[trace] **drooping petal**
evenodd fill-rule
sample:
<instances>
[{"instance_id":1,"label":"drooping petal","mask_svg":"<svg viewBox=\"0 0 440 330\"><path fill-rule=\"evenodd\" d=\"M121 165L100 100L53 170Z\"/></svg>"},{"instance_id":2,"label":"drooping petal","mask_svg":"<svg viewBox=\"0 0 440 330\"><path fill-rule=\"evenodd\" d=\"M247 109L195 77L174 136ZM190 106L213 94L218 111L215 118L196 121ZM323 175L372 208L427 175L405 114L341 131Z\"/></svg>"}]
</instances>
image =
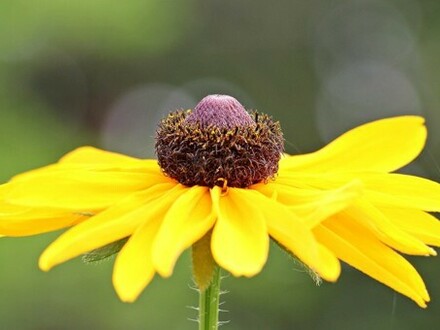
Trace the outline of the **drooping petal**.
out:
<instances>
[{"instance_id":1,"label":"drooping petal","mask_svg":"<svg viewBox=\"0 0 440 330\"><path fill-rule=\"evenodd\" d=\"M100 247L120 239L131 235L140 225L158 217L162 217L174 200L186 189L182 185L160 184L141 192L133 194L112 207L81 223L72 228L63 234L48 247L43 253L40 258L39 264L41 269L46 271L58 264L75 257L81 254Z\"/></svg>"},{"instance_id":2,"label":"drooping petal","mask_svg":"<svg viewBox=\"0 0 440 330\"><path fill-rule=\"evenodd\" d=\"M367 172L355 172L349 171L342 173L292 173L284 171L277 178L276 183L292 187L299 192L313 188L320 189L334 189L356 179L362 182L366 198L375 204L387 207L394 207L413 208L433 212L440 212L440 184L436 182L423 178L415 176L400 174L377 173ZM292 198L298 198L294 193Z\"/></svg>"},{"instance_id":3,"label":"drooping petal","mask_svg":"<svg viewBox=\"0 0 440 330\"><path fill-rule=\"evenodd\" d=\"M412 161L420 153L424 146L427 134L423 118L416 116L402 116L379 120L362 125L347 132L320 150L313 153L282 158L280 162L280 171L288 170L293 171L317 172L340 171L369 171L390 172L400 168Z\"/></svg>"},{"instance_id":4,"label":"drooping petal","mask_svg":"<svg viewBox=\"0 0 440 330\"><path fill-rule=\"evenodd\" d=\"M36 208L19 207L15 205L8 205L0 202L0 234L11 236L25 236L38 234L56 230L74 225L89 218L90 215L86 214L68 212L58 209Z\"/></svg>"},{"instance_id":5,"label":"drooping petal","mask_svg":"<svg viewBox=\"0 0 440 330\"><path fill-rule=\"evenodd\" d=\"M333 252L328 248L324 245L318 242L318 247L319 259L318 257L320 263L319 268L322 269L332 270L327 273L322 273L317 272L322 278L328 281L334 282L338 279L341 272L341 266L339 260Z\"/></svg>"},{"instance_id":6,"label":"drooping petal","mask_svg":"<svg viewBox=\"0 0 440 330\"><path fill-rule=\"evenodd\" d=\"M412 265L401 256L375 238L370 232L361 226L342 216L335 216L313 229L318 240L329 249L340 259L368 275L398 292L412 299L421 307L425 308L426 304L429 300L429 296L422 279Z\"/></svg>"},{"instance_id":7,"label":"drooping petal","mask_svg":"<svg viewBox=\"0 0 440 330\"><path fill-rule=\"evenodd\" d=\"M365 199L361 200L358 200L355 204L344 211L345 217L351 219L351 222L357 222L370 229L382 242L399 251L407 254L416 255L422 255L426 256L431 255L436 255L435 250L425 245L422 241L411 235L392 223L387 217Z\"/></svg>"},{"instance_id":8,"label":"drooping petal","mask_svg":"<svg viewBox=\"0 0 440 330\"><path fill-rule=\"evenodd\" d=\"M213 206L217 213L217 222L214 228L212 236L211 245L213 256L217 263L223 268L229 271L235 276L245 276L250 277L260 272L267 259L269 244L269 240L265 220L261 208L255 206L255 204L247 194L248 190L237 188L229 188L225 195L218 197L220 187L214 187L211 191Z\"/></svg>"},{"instance_id":9,"label":"drooping petal","mask_svg":"<svg viewBox=\"0 0 440 330\"><path fill-rule=\"evenodd\" d=\"M160 229L155 239L153 246L153 263L155 268L160 275L166 277L171 276L175 263L182 252L196 242L212 228L215 221L215 214L212 209L211 198L209 192L209 188L200 186L192 186L175 201L166 214Z\"/></svg>"},{"instance_id":10,"label":"drooping petal","mask_svg":"<svg viewBox=\"0 0 440 330\"><path fill-rule=\"evenodd\" d=\"M353 181L360 180L363 172L354 172L346 171L338 173L331 173L321 172L313 173L284 171L280 171L276 179L276 183L296 188L300 191L309 190L330 190L337 189L348 184Z\"/></svg>"},{"instance_id":11,"label":"drooping petal","mask_svg":"<svg viewBox=\"0 0 440 330\"><path fill-rule=\"evenodd\" d=\"M434 216L420 210L405 208L389 208L381 207L380 210L392 223L425 243L429 245L440 246L440 221Z\"/></svg>"},{"instance_id":12,"label":"drooping petal","mask_svg":"<svg viewBox=\"0 0 440 330\"><path fill-rule=\"evenodd\" d=\"M269 197L272 197L281 203L289 207L289 209L302 218L308 228L312 228L317 225L320 221L324 220L328 217L344 209L354 202L362 193L362 183L358 180L354 180L336 189L322 190L307 187L300 188L290 185L276 182L267 184L258 184L251 187Z\"/></svg>"},{"instance_id":13,"label":"drooping petal","mask_svg":"<svg viewBox=\"0 0 440 330\"><path fill-rule=\"evenodd\" d=\"M415 176L399 174L389 174L385 175L375 174L363 174L361 180L365 183L366 196L371 202L379 205L400 207L407 208L413 208L433 212L440 212L440 184L430 180Z\"/></svg>"},{"instance_id":14,"label":"drooping petal","mask_svg":"<svg viewBox=\"0 0 440 330\"><path fill-rule=\"evenodd\" d=\"M166 182L170 182L170 179L165 177L162 173L137 173L114 171L113 172L87 171L86 170L70 170L49 172L34 176L29 177L28 179L15 182L8 183L9 188L4 195L4 201L8 203L32 207L37 207L62 208L73 211L89 211L100 210L106 208L132 193L145 189L159 183Z\"/></svg>"},{"instance_id":15,"label":"drooping petal","mask_svg":"<svg viewBox=\"0 0 440 330\"><path fill-rule=\"evenodd\" d=\"M299 218L285 206L255 191L245 192L263 212L266 220L269 235L273 238L280 244L290 251L305 264L316 272L323 278L329 281L335 281L338 277L340 273L340 265L338 259L332 254L324 250L316 240L311 230L305 224L303 220Z\"/></svg>"},{"instance_id":16,"label":"drooping petal","mask_svg":"<svg viewBox=\"0 0 440 330\"><path fill-rule=\"evenodd\" d=\"M321 199L308 203L290 207L290 209L300 215L303 215L306 224L308 228L312 228L319 224L319 223L332 215L337 213L347 208L357 199L361 196L362 190L362 185L360 181L355 180L338 189L327 191L323 194Z\"/></svg>"},{"instance_id":17,"label":"drooping petal","mask_svg":"<svg viewBox=\"0 0 440 330\"><path fill-rule=\"evenodd\" d=\"M115 261L113 275L113 284L116 291L121 300L125 302L133 302L154 277L155 272L152 260L152 248L153 242L163 218L159 215L139 227L129 239L117 256Z\"/></svg>"}]
</instances>

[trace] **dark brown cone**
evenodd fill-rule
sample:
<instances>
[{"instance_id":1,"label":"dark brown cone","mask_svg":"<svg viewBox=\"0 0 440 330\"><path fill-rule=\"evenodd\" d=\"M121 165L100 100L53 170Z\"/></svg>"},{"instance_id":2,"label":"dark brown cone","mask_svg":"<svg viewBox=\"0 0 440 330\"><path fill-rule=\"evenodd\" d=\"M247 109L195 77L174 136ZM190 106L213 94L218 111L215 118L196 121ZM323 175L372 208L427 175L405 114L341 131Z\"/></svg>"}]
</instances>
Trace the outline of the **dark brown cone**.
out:
<instances>
[{"instance_id":1,"label":"dark brown cone","mask_svg":"<svg viewBox=\"0 0 440 330\"><path fill-rule=\"evenodd\" d=\"M194 111L177 111L167 116L159 125L156 136L156 151L158 158L158 162L165 174L188 186L198 185L212 187L216 185L222 186L226 180L227 186L244 188L256 183L264 181L274 176L278 170L278 163L283 151L283 136L278 122L273 122L270 117L256 113L251 116L243 108L244 114L232 117L234 124L228 125L218 124L217 119L204 120L213 116L205 116L203 112L194 115ZM227 116L221 115L215 117L226 118L237 109L232 109ZM193 118L203 118L199 121ZM249 115L250 121L246 119ZM209 110L210 114L215 113Z\"/></svg>"}]
</instances>

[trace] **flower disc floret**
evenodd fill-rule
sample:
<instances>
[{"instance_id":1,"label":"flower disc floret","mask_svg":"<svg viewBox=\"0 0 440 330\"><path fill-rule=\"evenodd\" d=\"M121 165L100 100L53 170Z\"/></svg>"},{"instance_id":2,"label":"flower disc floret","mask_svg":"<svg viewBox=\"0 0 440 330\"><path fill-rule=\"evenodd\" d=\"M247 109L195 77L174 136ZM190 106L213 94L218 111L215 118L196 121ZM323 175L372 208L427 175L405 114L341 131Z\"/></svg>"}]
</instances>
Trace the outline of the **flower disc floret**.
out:
<instances>
[{"instance_id":1,"label":"flower disc floret","mask_svg":"<svg viewBox=\"0 0 440 330\"><path fill-rule=\"evenodd\" d=\"M211 121L207 121L205 115L194 115L194 111L177 111L167 116L159 125L156 136L156 151L159 164L165 174L188 186L198 185L212 187L216 185L223 186L226 182L228 186L244 188L256 183L262 182L274 176L278 170L278 163L283 151L283 138L279 123L272 120L269 116L255 112L251 114L245 112L246 116L238 112L241 119L249 115L249 120L236 120L232 125L219 124L218 118L212 116L212 108L206 107L210 112ZM223 120L225 118L224 113L219 113ZM203 120L194 120L195 116L200 118Z\"/></svg>"}]
</instances>

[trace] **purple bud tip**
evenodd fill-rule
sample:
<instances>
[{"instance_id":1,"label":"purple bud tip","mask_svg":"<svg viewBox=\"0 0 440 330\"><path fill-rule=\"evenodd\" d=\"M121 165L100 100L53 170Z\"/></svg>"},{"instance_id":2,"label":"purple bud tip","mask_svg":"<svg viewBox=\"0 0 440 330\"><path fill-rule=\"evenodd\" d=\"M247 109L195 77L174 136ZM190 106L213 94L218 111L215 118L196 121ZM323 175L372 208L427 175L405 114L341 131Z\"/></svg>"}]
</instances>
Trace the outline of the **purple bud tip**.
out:
<instances>
[{"instance_id":1,"label":"purple bud tip","mask_svg":"<svg viewBox=\"0 0 440 330\"><path fill-rule=\"evenodd\" d=\"M256 123L241 104L233 97L226 95L220 95L216 94L207 96L200 101L194 109L188 116L185 121L185 123L199 123L203 128L211 125L217 127L230 129L236 127L249 126Z\"/></svg>"}]
</instances>

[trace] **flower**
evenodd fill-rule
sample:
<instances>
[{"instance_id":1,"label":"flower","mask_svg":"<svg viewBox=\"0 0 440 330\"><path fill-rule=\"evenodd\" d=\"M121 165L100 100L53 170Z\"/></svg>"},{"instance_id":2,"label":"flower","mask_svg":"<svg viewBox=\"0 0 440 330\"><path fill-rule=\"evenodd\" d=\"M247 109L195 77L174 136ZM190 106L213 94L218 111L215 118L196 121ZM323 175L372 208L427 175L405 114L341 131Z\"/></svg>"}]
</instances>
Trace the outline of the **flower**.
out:
<instances>
[{"instance_id":1,"label":"flower","mask_svg":"<svg viewBox=\"0 0 440 330\"><path fill-rule=\"evenodd\" d=\"M381 120L355 128L315 153L293 156L283 155L283 139L279 124L266 115L246 112L240 103L230 96L212 95L205 98L192 110L173 112L159 124L156 139L157 160L142 160L90 147L82 147L64 156L58 163L19 175L0 187L0 234L11 236L33 235L71 226L40 255L39 266L44 271L81 254L120 250L115 260L113 282L116 292L123 301L134 301L157 273L165 278L171 276L175 263L183 251L192 246L194 278L201 289L208 287L215 263L236 276L252 276L260 272L267 259L270 237L325 280L336 281L340 273L340 259L425 307L429 297L422 279L417 272L398 252L416 255L435 255L435 251L427 245L440 246L440 227L438 221L425 211L440 211L440 184L418 177L389 173L411 162L422 150L427 135L421 117L405 116Z\"/></svg>"}]
</instances>

